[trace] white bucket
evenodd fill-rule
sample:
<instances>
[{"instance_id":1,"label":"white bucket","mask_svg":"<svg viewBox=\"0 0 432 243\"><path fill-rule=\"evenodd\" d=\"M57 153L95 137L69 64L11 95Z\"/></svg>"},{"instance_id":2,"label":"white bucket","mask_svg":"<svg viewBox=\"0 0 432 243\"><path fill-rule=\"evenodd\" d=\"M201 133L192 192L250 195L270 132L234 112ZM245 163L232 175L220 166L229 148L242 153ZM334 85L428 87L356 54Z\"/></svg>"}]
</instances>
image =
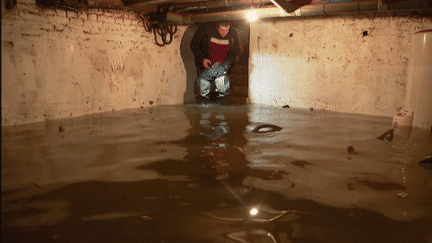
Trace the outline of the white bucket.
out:
<instances>
[{"instance_id":1,"label":"white bucket","mask_svg":"<svg viewBox=\"0 0 432 243\"><path fill-rule=\"evenodd\" d=\"M412 126L413 122L413 113L408 111L398 113L396 116L393 117L393 125L396 126Z\"/></svg>"}]
</instances>

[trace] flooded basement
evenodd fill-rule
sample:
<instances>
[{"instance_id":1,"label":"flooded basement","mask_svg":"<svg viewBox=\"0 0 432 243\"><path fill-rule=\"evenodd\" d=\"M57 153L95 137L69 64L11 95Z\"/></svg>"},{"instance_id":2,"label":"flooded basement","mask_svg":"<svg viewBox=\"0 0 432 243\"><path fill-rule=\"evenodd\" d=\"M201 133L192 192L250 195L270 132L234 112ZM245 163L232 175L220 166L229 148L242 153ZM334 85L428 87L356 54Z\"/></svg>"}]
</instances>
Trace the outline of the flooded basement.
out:
<instances>
[{"instance_id":1,"label":"flooded basement","mask_svg":"<svg viewBox=\"0 0 432 243\"><path fill-rule=\"evenodd\" d=\"M252 105L236 106L202 105L181 105L119 111L19 126L2 127L2 242L110 242L181 243L238 242L242 243L273 242L283 243L312 242L432 242L432 170L423 164L429 164L432 151L431 130L395 128L392 134L392 117L382 117L336 113L327 111Z\"/></svg>"}]
</instances>

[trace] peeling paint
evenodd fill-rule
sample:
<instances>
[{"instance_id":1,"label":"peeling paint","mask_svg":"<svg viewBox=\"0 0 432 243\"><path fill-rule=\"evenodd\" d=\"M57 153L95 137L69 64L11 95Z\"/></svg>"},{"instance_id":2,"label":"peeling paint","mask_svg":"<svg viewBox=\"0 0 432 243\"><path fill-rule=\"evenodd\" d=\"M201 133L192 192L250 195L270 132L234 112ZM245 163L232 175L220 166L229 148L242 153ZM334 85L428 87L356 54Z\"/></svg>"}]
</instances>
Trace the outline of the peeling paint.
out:
<instances>
[{"instance_id":1,"label":"peeling paint","mask_svg":"<svg viewBox=\"0 0 432 243\"><path fill-rule=\"evenodd\" d=\"M344 112L393 116L400 107L404 106L405 98L405 85L407 78L408 53L411 35L419 29L432 26L432 17L378 15L374 14L359 14L350 16L335 16L281 19L274 21L263 21L251 24L251 35L249 69L250 78L249 89L251 102L268 105L289 104L293 107L327 109L340 112ZM295 33L291 38L289 33Z\"/></svg>"},{"instance_id":2,"label":"peeling paint","mask_svg":"<svg viewBox=\"0 0 432 243\"><path fill-rule=\"evenodd\" d=\"M183 97L186 87L186 73L178 50L182 35L187 27L179 26L175 38L171 44L163 48L154 45L152 36L142 28L136 27L138 18L135 14L121 11L101 11L97 9L80 10L76 13L59 9L41 9L31 0L18 0L18 5L13 9L2 14L2 125L21 124L82 115L115 109L140 108L140 104L131 101L131 97L161 97L157 104L183 104ZM167 84L171 84L170 92L164 92ZM154 81L160 80L163 72L163 83ZM143 106L151 106L146 101ZM47 111L44 107L50 107Z\"/></svg>"}]
</instances>

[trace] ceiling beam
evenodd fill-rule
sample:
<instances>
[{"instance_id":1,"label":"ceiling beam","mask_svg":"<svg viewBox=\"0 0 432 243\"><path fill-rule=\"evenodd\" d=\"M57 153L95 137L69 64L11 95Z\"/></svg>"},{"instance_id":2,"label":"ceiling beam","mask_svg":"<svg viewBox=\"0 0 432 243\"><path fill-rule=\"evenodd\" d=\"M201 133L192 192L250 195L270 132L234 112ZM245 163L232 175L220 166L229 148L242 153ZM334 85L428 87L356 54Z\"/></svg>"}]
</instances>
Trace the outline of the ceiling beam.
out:
<instances>
[{"instance_id":1,"label":"ceiling beam","mask_svg":"<svg viewBox=\"0 0 432 243\"><path fill-rule=\"evenodd\" d=\"M313 2L313 0L290 0L292 1L284 0L271 0L272 3L282 9L288 13L292 13L293 12L299 8L305 5L307 5Z\"/></svg>"}]
</instances>

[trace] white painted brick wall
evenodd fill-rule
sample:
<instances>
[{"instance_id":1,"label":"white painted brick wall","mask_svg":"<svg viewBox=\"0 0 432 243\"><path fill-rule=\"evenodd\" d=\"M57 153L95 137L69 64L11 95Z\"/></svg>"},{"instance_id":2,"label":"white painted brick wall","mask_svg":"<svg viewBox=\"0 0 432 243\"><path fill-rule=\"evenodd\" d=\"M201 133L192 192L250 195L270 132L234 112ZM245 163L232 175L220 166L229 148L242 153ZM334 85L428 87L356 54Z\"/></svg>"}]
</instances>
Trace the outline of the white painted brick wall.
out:
<instances>
[{"instance_id":1,"label":"white painted brick wall","mask_svg":"<svg viewBox=\"0 0 432 243\"><path fill-rule=\"evenodd\" d=\"M407 78L408 53L412 34L419 29L432 25L432 17L377 15L368 15L336 16L285 19L280 21L264 21L251 25L250 62L250 79L249 88L251 101L255 103L280 106L285 105L307 108L312 107L340 112L393 116L404 106L405 98L405 85ZM367 37L362 34L365 30L369 31Z\"/></svg>"},{"instance_id":2,"label":"white painted brick wall","mask_svg":"<svg viewBox=\"0 0 432 243\"><path fill-rule=\"evenodd\" d=\"M186 84L186 78L179 49L181 38L177 38L168 46L161 48L153 44L153 36L146 32L142 26L141 19L136 15L129 12L100 10L95 9L74 11L58 9L41 9L34 4L34 0L18 0L18 6L2 15L2 125L23 124L100 112L150 106L150 101L154 101L153 105L182 103ZM169 83L160 81L163 72L170 77ZM185 28L181 26L176 36L182 36ZM169 86L169 92L165 89Z\"/></svg>"}]
</instances>

